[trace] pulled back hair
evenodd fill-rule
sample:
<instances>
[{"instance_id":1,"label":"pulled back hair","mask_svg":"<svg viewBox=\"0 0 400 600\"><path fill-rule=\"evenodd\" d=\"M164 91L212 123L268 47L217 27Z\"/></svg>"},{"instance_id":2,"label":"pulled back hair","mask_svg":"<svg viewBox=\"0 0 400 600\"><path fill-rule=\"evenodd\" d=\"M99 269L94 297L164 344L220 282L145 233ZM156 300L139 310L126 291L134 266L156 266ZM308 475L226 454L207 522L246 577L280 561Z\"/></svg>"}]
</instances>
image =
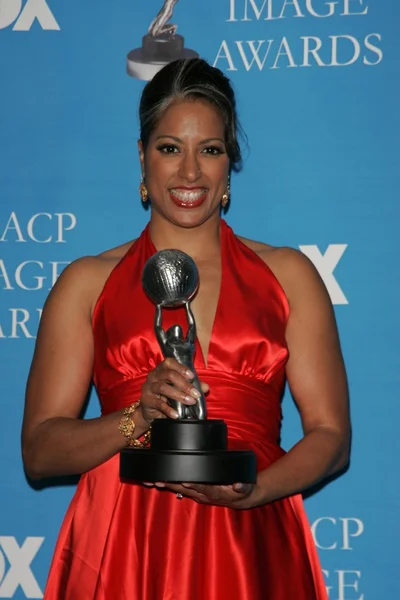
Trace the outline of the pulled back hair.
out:
<instances>
[{"instance_id":1,"label":"pulled back hair","mask_svg":"<svg viewBox=\"0 0 400 600\"><path fill-rule=\"evenodd\" d=\"M140 136L145 150L151 135L165 111L170 106L174 100L201 100L217 107L221 113L225 124L225 142L227 154L230 160L232 170L239 171L241 163L241 151L238 139L238 132L240 128L237 117L235 96L229 79L218 69L209 65L204 59L182 59L171 62L159 71L146 85L143 91L139 107L140 127Z\"/></svg>"}]
</instances>

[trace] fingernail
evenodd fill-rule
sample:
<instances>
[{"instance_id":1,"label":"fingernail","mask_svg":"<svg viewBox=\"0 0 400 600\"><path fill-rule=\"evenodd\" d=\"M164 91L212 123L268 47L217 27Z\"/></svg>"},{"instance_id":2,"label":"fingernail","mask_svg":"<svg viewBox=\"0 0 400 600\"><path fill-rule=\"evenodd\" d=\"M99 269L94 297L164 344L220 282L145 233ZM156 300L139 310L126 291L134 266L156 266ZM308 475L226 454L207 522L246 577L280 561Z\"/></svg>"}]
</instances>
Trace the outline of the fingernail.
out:
<instances>
[{"instance_id":1,"label":"fingernail","mask_svg":"<svg viewBox=\"0 0 400 600\"><path fill-rule=\"evenodd\" d=\"M157 482L155 485L156 485L156 487L160 488L164 488L166 487L164 483Z\"/></svg>"},{"instance_id":2,"label":"fingernail","mask_svg":"<svg viewBox=\"0 0 400 600\"><path fill-rule=\"evenodd\" d=\"M193 397L189 396L185 396L184 399L186 402L186 403L190 404L194 404L196 401Z\"/></svg>"},{"instance_id":3,"label":"fingernail","mask_svg":"<svg viewBox=\"0 0 400 600\"><path fill-rule=\"evenodd\" d=\"M180 416L179 415L175 410L171 410L170 412L170 416L175 419L176 419Z\"/></svg>"},{"instance_id":4,"label":"fingernail","mask_svg":"<svg viewBox=\"0 0 400 600\"><path fill-rule=\"evenodd\" d=\"M199 398L201 397L201 393L195 388L192 388L190 391L191 395L195 397L195 398Z\"/></svg>"},{"instance_id":5,"label":"fingernail","mask_svg":"<svg viewBox=\"0 0 400 600\"><path fill-rule=\"evenodd\" d=\"M186 376L192 379L193 379L195 375L194 374L192 371L188 370L186 370L185 373Z\"/></svg>"}]
</instances>

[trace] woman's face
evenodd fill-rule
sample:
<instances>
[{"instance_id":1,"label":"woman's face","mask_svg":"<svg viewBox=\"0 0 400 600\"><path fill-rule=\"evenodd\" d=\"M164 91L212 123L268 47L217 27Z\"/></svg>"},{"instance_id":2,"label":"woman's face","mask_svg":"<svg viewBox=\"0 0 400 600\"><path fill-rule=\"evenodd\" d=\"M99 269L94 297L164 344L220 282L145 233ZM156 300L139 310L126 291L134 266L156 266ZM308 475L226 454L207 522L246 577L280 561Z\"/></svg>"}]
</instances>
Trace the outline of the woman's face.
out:
<instances>
[{"instance_id":1,"label":"woman's face","mask_svg":"<svg viewBox=\"0 0 400 600\"><path fill-rule=\"evenodd\" d=\"M222 116L216 107L202 101L186 101L173 102L162 116L151 135L145 153L140 141L139 147L142 170L154 213L176 225L186 227L196 227L218 212L222 196L227 189L230 162L225 150L225 129Z\"/></svg>"}]
</instances>

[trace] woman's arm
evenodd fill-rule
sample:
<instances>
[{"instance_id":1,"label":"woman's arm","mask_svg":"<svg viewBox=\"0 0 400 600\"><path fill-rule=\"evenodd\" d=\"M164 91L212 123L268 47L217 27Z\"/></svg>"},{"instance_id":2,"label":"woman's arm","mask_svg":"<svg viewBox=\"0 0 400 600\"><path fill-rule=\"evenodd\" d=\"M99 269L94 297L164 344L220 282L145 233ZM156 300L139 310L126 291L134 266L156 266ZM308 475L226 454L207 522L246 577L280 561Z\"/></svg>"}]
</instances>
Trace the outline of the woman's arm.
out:
<instances>
[{"instance_id":1,"label":"woman's arm","mask_svg":"<svg viewBox=\"0 0 400 600\"><path fill-rule=\"evenodd\" d=\"M117 428L122 411L104 417L87 420L79 419L91 381L94 349L91 322L92 308L105 280L104 267L98 258L85 258L77 261L66 268L51 292L45 305L39 329L36 346L28 380L22 434L22 453L26 472L32 479L57 475L80 474L104 462L126 446L126 441ZM148 428L148 424L141 418L140 411L135 411L136 433L138 437Z\"/></svg>"},{"instance_id":2,"label":"woman's arm","mask_svg":"<svg viewBox=\"0 0 400 600\"><path fill-rule=\"evenodd\" d=\"M286 371L289 386L300 413L304 436L287 454L259 475L259 503L269 502L282 497L307 490L341 469L348 464L351 432L347 381L332 304L326 289L316 269L305 255L290 249L276 250L271 266L284 289L289 300L290 310L286 333L289 355Z\"/></svg>"},{"instance_id":3,"label":"woman's arm","mask_svg":"<svg viewBox=\"0 0 400 600\"><path fill-rule=\"evenodd\" d=\"M299 252L285 248L268 252L266 261L274 272L287 294L290 306L290 313L287 325L286 336L289 353L287 368L288 382L301 416L304 436L288 453L259 474L256 486L236 484L232 486L182 485L168 485L169 488L203 503L218 504L240 509L250 508L268 503L283 497L302 492L314 486L345 466L349 460L350 428L347 382L332 305L324 284L311 262Z\"/></svg>"}]
</instances>

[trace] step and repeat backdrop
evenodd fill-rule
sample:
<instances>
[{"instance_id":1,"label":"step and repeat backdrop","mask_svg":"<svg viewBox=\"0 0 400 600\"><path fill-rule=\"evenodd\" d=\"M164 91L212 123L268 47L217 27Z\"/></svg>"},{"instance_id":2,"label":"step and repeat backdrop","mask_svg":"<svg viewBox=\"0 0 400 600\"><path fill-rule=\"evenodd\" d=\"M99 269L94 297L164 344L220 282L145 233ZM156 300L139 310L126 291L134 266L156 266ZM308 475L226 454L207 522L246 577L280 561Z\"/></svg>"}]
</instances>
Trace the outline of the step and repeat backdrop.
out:
<instances>
[{"instance_id":1,"label":"step and repeat backdrop","mask_svg":"<svg viewBox=\"0 0 400 600\"><path fill-rule=\"evenodd\" d=\"M330 600L382 600L399 598L397 540L400 534L398 465L399 445L399 270L398 265L399 115L400 9L397 0L179 0L64 2L60 0L0 0L0 407L1 413L0 598L41 598L57 534L76 483L74 479L32 484L24 475L20 452L20 432L26 381L44 300L64 267L78 257L99 252L138 236L150 216L142 207L138 192L140 172L136 144L138 136L138 101L145 82L160 68L142 50L142 40L157 15L156 31L173 23L184 40L184 54L203 57L230 76L237 92L239 113L247 138L243 171L233 176L231 205L226 219L238 234L265 242L299 248L313 261L325 282L335 308L349 377L354 433L351 466L345 474L306 499L306 507L321 560ZM283 445L288 449L301 435L298 415L288 392L284 398ZM99 415L97 399L93 393L86 415Z\"/></svg>"}]
</instances>

